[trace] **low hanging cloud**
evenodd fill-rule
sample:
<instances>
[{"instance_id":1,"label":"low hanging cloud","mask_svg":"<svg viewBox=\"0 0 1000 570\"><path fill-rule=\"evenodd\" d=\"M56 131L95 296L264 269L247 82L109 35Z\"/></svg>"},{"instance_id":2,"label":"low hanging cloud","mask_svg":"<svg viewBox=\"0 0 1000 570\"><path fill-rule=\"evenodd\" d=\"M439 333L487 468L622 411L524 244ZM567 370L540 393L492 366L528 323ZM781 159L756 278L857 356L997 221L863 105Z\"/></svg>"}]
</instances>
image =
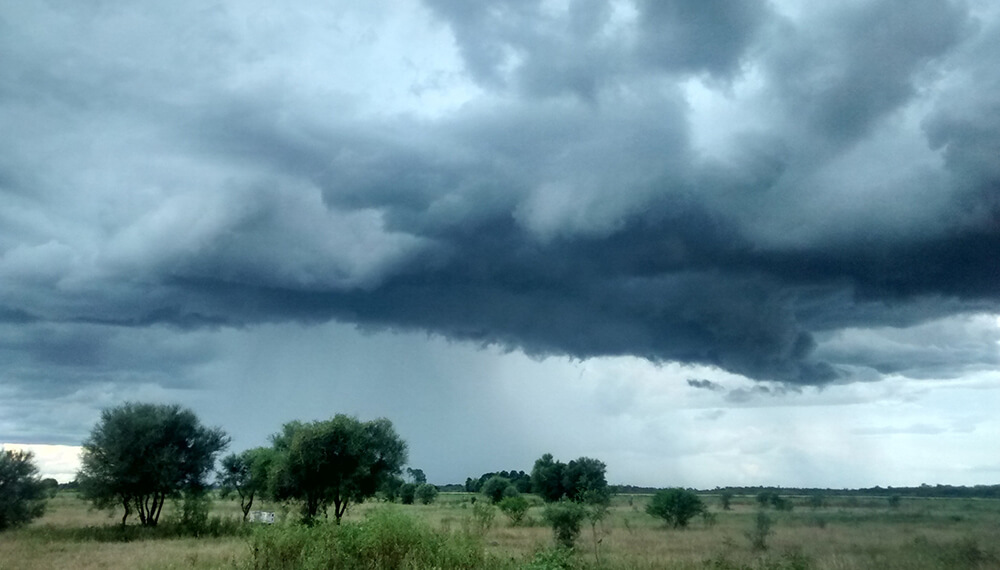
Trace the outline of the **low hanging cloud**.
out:
<instances>
[{"instance_id":1,"label":"low hanging cloud","mask_svg":"<svg viewBox=\"0 0 1000 570\"><path fill-rule=\"evenodd\" d=\"M414 330L546 356L625 355L714 366L758 380L810 385L870 378L863 371L928 376L997 364L987 342L973 349L922 357L928 323L958 318L939 332L955 339L997 333L967 316L1000 312L1000 71L991 63L1000 53L997 13L960 2L875 0L818 8L809 3L602 1L476 3L431 0L366 6L318 4L298 11L222 2L209 9L195 2L164 9L17 4L0 12L0 126L10 134L0 144L0 317L4 349L77 366L122 341L116 333L89 337L80 331L160 327L240 327L269 322L337 320L375 329ZM910 344L855 341L911 328ZM42 341L37 330L61 331Z\"/></svg>"}]
</instances>

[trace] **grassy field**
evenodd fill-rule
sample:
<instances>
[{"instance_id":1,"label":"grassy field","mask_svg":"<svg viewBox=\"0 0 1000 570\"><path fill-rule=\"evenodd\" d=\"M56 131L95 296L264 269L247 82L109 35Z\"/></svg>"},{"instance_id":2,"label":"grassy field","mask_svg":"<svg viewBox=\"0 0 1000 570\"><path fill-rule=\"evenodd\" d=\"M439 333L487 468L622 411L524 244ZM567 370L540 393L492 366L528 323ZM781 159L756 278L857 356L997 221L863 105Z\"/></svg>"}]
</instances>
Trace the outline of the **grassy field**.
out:
<instances>
[{"instance_id":1,"label":"grassy field","mask_svg":"<svg viewBox=\"0 0 1000 570\"><path fill-rule=\"evenodd\" d=\"M371 502L353 507L345 520L357 524L370 518L373 512L390 512L417 520L419 527L446 541L471 536L484 557L474 564L495 568L670 568L905 569L1000 568L1000 501L959 499L905 499L894 509L883 499L838 498L811 509L805 497L791 497L796 508L788 512L765 511L774 524L765 551L753 550L746 535L754 526L758 507L753 497L735 497L731 511L721 511L717 497L704 496L713 514L707 519L696 519L687 530L671 530L643 512L649 496L616 496L606 519L594 528L587 522L571 557L554 550L551 530L541 521L541 504L530 509L528 525L512 527L499 511L485 530L477 514L468 494L442 493L434 505L401 506ZM48 514L27 527L0 534L0 569L71 568L77 570L104 568L254 568L253 545L260 547L292 526L286 522L270 527L240 528L236 503L215 500L212 515L231 521L202 537L185 536L169 523L176 513L166 508L159 529L142 529L131 525L123 531L117 523L119 515L92 510L72 493L63 491L49 503ZM288 522L296 518L278 506L269 506Z\"/></svg>"}]
</instances>

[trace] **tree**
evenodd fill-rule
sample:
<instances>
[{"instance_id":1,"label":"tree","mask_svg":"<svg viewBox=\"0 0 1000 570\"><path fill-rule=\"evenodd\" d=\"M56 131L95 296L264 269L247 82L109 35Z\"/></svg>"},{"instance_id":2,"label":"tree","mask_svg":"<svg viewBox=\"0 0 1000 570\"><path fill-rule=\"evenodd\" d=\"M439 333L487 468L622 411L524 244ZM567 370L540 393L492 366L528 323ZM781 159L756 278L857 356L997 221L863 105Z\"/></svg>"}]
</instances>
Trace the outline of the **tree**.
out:
<instances>
[{"instance_id":1,"label":"tree","mask_svg":"<svg viewBox=\"0 0 1000 570\"><path fill-rule=\"evenodd\" d=\"M563 491L566 497L576 502L590 502L585 499L601 501L601 497L608 495L608 487L605 475L606 465L599 460L586 457L581 457L568 463L563 470Z\"/></svg>"},{"instance_id":2,"label":"tree","mask_svg":"<svg viewBox=\"0 0 1000 570\"><path fill-rule=\"evenodd\" d=\"M408 468L406 470L407 475L411 478L413 483L420 485L427 483L426 476L422 469Z\"/></svg>"},{"instance_id":3,"label":"tree","mask_svg":"<svg viewBox=\"0 0 1000 570\"><path fill-rule=\"evenodd\" d=\"M18 451L7 451L0 449L0 531L21 526L44 514L47 495L45 486L39 478L32 452Z\"/></svg>"},{"instance_id":4,"label":"tree","mask_svg":"<svg viewBox=\"0 0 1000 570\"><path fill-rule=\"evenodd\" d=\"M652 516L660 518L675 528L686 527L688 523L693 517L706 511L706 507L697 494L686 489L674 488L659 491L655 493L651 501L646 508L646 512Z\"/></svg>"},{"instance_id":5,"label":"tree","mask_svg":"<svg viewBox=\"0 0 1000 570\"><path fill-rule=\"evenodd\" d=\"M496 475L489 479L482 485L481 492L488 497L492 504L498 504L504 497L504 493L507 488L512 488L510 479Z\"/></svg>"},{"instance_id":6,"label":"tree","mask_svg":"<svg viewBox=\"0 0 1000 570\"><path fill-rule=\"evenodd\" d=\"M557 501L565 495L563 483L565 464L554 460L551 454L546 453L540 458L535 463L530 476L532 492L540 496L547 502Z\"/></svg>"},{"instance_id":7,"label":"tree","mask_svg":"<svg viewBox=\"0 0 1000 570\"><path fill-rule=\"evenodd\" d=\"M415 499L422 504L427 505L433 503L438 494L438 489L433 485L425 483L418 486L415 490Z\"/></svg>"},{"instance_id":8,"label":"tree","mask_svg":"<svg viewBox=\"0 0 1000 570\"><path fill-rule=\"evenodd\" d=\"M127 402L121 406L104 410L99 421L83 445L82 464L78 477L82 497L91 501L98 508L108 509L120 504L124 510L122 526L134 509L143 526L156 526L166 498L201 492L205 485L205 478L213 469L216 457L230 442L221 428L204 428L192 411L173 405L144 404Z\"/></svg>"},{"instance_id":9,"label":"tree","mask_svg":"<svg viewBox=\"0 0 1000 570\"><path fill-rule=\"evenodd\" d=\"M221 498L227 498L234 493L239 497L243 520L246 521L255 498L266 493L268 489L269 473L274 461L274 450L267 448L259 447L243 451L241 454L231 454L222 459L220 470L217 475Z\"/></svg>"},{"instance_id":10,"label":"tree","mask_svg":"<svg viewBox=\"0 0 1000 570\"><path fill-rule=\"evenodd\" d=\"M283 432L272 437L279 456L272 486L277 500L294 499L302 502L302 516L305 523L312 523L318 513L325 513L328 506L334 505L334 515L338 524L350 504L374 495L389 477L400 475L407 458L407 445L395 432L390 421L382 418L364 423L353 417L339 414L329 420L309 423L293 422L283 427Z\"/></svg>"}]
</instances>

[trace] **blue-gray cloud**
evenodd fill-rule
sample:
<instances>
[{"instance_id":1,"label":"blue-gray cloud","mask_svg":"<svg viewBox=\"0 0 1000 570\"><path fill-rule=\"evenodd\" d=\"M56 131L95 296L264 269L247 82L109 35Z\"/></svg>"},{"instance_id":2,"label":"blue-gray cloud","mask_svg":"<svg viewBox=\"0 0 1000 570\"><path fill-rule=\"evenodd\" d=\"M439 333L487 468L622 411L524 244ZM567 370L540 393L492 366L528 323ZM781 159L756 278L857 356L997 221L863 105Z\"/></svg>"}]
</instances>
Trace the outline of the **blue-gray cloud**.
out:
<instances>
[{"instance_id":1,"label":"blue-gray cloud","mask_svg":"<svg viewBox=\"0 0 1000 570\"><path fill-rule=\"evenodd\" d=\"M454 51L465 102L426 112L372 111L383 92L360 93L324 78L349 76L348 67L322 67L342 40L361 54L371 42L407 39L379 37L378 17L322 5L309 15L223 3L210 10L193 4L148 12L121 5L7 5L0 9L0 127L12 136L0 141L0 321L7 327L1 350L51 367L102 370L125 330L164 327L182 330L288 321L343 321L373 328L419 330L540 355L623 355L710 365L762 380L815 385L848 378L856 367L927 375L899 363L900 354L879 355L824 342L839 331L913 325L973 312L997 312L1000 296L999 108L997 22L979 20L964 3L876 1L809 9L794 18L768 3L571 1L564 10L538 2L469 3L428 0L425 17L453 39L437 48ZM726 150L700 148L692 81L752 115L746 126L715 125L730 143ZM929 362L937 374L996 362L981 351L964 351Z\"/></svg>"}]
</instances>

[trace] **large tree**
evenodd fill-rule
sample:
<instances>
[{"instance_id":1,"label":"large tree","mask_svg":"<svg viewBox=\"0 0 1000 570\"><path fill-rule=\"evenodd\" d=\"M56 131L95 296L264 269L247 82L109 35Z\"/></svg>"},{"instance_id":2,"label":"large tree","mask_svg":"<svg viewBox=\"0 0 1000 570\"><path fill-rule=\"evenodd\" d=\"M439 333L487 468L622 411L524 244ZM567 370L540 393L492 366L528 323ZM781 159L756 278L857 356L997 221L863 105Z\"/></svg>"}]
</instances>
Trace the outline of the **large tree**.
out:
<instances>
[{"instance_id":1,"label":"large tree","mask_svg":"<svg viewBox=\"0 0 1000 570\"><path fill-rule=\"evenodd\" d=\"M608 495L608 487L605 474L606 466L601 460L585 457L570 461L563 471L563 484L565 496L571 500L579 502L602 502Z\"/></svg>"},{"instance_id":2,"label":"large tree","mask_svg":"<svg viewBox=\"0 0 1000 570\"><path fill-rule=\"evenodd\" d=\"M269 473L275 458L275 451L269 448L259 447L247 450L239 454L231 454L223 458L220 469L217 475L222 498L226 498L234 494L238 496L244 521L246 521L250 510L256 497L263 495L268 491Z\"/></svg>"},{"instance_id":3,"label":"large tree","mask_svg":"<svg viewBox=\"0 0 1000 570\"><path fill-rule=\"evenodd\" d=\"M7 451L0 449L0 531L26 524L44 513L47 494L45 484L39 479L38 470L34 463L32 453L21 451Z\"/></svg>"},{"instance_id":4,"label":"large tree","mask_svg":"<svg viewBox=\"0 0 1000 570\"><path fill-rule=\"evenodd\" d=\"M561 462L554 460L552 454L546 453L535 462L530 476L532 492L540 496L547 502L559 501L565 494L563 483L564 471L566 466Z\"/></svg>"},{"instance_id":5,"label":"large tree","mask_svg":"<svg viewBox=\"0 0 1000 570\"><path fill-rule=\"evenodd\" d=\"M81 495L99 508L123 507L122 525L134 510L143 526L156 526L166 498L203 490L206 476L213 470L216 456L230 443L222 429L204 427L193 412L176 405L163 405L128 402L120 406L104 410L100 420L83 445L82 466L78 476Z\"/></svg>"},{"instance_id":6,"label":"large tree","mask_svg":"<svg viewBox=\"0 0 1000 570\"><path fill-rule=\"evenodd\" d=\"M273 437L275 448L279 453L279 459L273 477L273 490L276 499L293 499L301 501L303 520L309 524L332 504L334 508L334 515L338 524L351 502L359 502L375 494L388 478L400 475L407 458L407 445L395 432L390 421L382 418L366 422L341 414L329 420L309 423L293 422L284 426L283 431Z\"/></svg>"}]
</instances>

